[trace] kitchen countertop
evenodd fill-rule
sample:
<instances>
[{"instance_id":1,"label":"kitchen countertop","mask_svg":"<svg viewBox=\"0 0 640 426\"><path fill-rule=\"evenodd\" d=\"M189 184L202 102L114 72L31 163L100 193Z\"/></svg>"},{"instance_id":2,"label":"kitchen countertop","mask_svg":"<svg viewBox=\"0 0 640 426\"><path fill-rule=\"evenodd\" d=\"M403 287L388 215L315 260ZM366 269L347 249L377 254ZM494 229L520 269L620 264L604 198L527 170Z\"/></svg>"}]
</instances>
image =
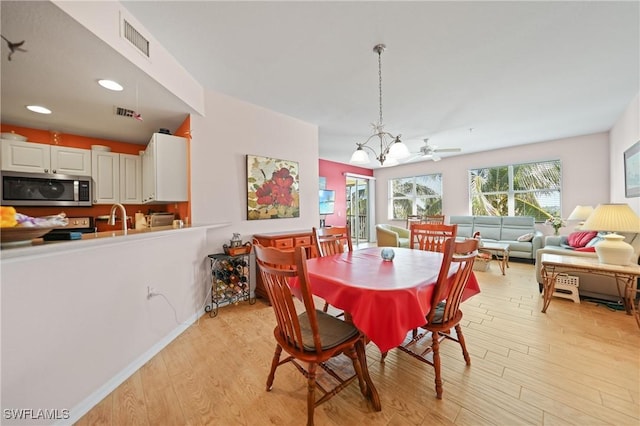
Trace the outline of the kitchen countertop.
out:
<instances>
[{"instance_id":1,"label":"kitchen countertop","mask_svg":"<svg viewBox=\"0 0 640 426\"><path fill-rule=\"evenodd\" d=\"M167 226L138 229L128 229L126 236L122 230L116 231L107 231L82 234L82 238L77 240L45 241L41 238L37 238L28 243L16 245L6 245L1 247L0 252L0 258L2 261L32 256L39 256L53 254L58 254L67 251L83 250L90 247L99 245L120 244L146 239L161 238L168 236L176 235L192 231L218 228L230 226L230 223L218 223L220 224L186 225L181 228L173 228L173 226Z\"/></svg>"}]
</instances>

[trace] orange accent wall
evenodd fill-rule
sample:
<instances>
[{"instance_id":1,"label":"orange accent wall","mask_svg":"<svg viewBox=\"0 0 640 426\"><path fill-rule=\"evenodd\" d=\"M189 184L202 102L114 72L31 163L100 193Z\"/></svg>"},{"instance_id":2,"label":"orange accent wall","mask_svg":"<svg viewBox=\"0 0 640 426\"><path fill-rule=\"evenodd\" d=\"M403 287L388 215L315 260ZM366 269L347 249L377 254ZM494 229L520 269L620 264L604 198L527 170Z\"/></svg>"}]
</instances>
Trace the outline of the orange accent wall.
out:
<instances>
[{"instance_id":1,"label":"orange accent wall","mask_svg":"<svg viewBox=\"0 0 640 426\"><path fill-rule=\"evenodd\" d=\"M57 145L62 146L86 149L91 149L91 145L103 145L111 147L112 152L138 155L140 150L144 149L144 145L140 145L88 137L70 134L60 133L60 140ZM34 129L15 126L10 125L0 124L0 128L1 132L9 132L13 131L18 134L27 137L28 142L33 142L54 145L52 132L44 130Z\"/></svg>"},{"instance_id":2,"label":"orange accent wall","mask_svg":"<svg viewBox=\"0 0 640 426\"><path fill-rule=\"evenodd\" d=\"M91 149L91 145L102 145L110 147L113 153L120 153L138 155L146 146L64 133L60 133L57 145L62 146L86 149ZM95 205L91 207L17 207L18 212L35 217L54 215L64 212L70 217L95 217L109 214L111 205ZM185 202L166 205L126 205L127 214L133 218L135 212L139 211L147 214L151 212L171 212L176 213L176 217L184 219L190 217L190 163L188 167L189 201ZM54 145L53 134L49 131L22 127L5 124L0 124L0 132L13 132L26 137L29 142L33 142ZM187 138L188 154L190 150L190 117L187 117L175 133L176 136L182 136Z\"/></svg>"}]
</instances>

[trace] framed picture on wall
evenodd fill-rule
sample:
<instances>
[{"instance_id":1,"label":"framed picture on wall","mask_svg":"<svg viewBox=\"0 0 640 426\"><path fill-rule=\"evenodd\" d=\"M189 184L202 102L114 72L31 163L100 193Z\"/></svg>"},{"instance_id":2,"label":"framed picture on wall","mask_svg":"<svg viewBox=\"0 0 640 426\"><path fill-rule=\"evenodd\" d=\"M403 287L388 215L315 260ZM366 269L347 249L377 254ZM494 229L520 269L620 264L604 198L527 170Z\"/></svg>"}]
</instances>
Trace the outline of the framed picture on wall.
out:
<instances>
[{"instance_id":1,"label":"framed picture on wall","mask_svg":"<svg viewBox=\"0 0 640 426\"><path fill-rule=\"evenodd\" d=\"M247 219L252 220L286 218L298 218L300 213L299 202L299 170L298 162L251 155L247 155Z\"/></svg>"},{"instance_id":2,"label":"framed picture on wall","mask_svg":"<svg viewBox=\"0 0 640 426\"><path fill-rule=\"evenodd\" d=\"M637 142L624 152L624 162L625 184L625 197L627 198L640 197L640 141Z\"/></svg>"}]
</instances>

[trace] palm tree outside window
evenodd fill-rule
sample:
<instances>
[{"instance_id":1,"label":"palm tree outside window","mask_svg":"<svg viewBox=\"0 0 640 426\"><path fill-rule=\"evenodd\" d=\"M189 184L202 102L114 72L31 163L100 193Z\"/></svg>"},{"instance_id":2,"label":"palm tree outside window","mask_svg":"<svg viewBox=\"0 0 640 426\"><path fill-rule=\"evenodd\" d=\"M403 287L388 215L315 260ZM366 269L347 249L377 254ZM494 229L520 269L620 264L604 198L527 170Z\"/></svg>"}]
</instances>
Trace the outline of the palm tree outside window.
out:
<instances>
[{"instance_id":1,"label":"palm tree outside window","mask_svg":"<svg viewBox=\"0 0 640 426\"><path fill-rule=\"evenodd\" d=\"M442 214L442 174L425 175L393 179L389 179L389 211L388 218L394 220L404 220L410 215L417 215L421 216Z\"/></svg>"},{"instance_id":2,"label":"palm tree outside window","mask_svg":"<svg viewBox=\"0 0 640 426\"><path fill-rule=\"evenodd\" d=\"M473 215L510 216L533 216L537 222L543 222L550 217L561 216L561 164L559 160L548 161L483 168L469 170L469 184L470 202Z\"/></svg>"}]
</instances>

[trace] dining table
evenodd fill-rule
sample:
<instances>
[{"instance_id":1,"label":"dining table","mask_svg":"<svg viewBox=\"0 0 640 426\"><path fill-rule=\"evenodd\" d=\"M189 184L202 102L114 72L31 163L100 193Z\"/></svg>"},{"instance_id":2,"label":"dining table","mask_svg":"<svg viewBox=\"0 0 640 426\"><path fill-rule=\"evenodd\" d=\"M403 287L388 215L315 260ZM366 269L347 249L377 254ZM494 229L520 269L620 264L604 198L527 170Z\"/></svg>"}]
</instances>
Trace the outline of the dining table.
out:
<instances>
[{"instance_id":1,"label":"dining table","mask_svg":"<svg viewBox=\"0 0 640 426\"><path fill-rule=\"evenodd\" d=\"M307 259L307 270L312 293L347 313L354 325L366 335L384 353L402 343L409 331L425 324L427 315L432 308L432 296L438 277L443 257L442 253L407 248L393 247L394 257L391 261L381 259L381 247L371 247L329 256ZM480 292L477 279L472 272L462 296L463 301ZM454 274L456 267L452 267L449 276Z\"/></svg>"}]
</instances>

